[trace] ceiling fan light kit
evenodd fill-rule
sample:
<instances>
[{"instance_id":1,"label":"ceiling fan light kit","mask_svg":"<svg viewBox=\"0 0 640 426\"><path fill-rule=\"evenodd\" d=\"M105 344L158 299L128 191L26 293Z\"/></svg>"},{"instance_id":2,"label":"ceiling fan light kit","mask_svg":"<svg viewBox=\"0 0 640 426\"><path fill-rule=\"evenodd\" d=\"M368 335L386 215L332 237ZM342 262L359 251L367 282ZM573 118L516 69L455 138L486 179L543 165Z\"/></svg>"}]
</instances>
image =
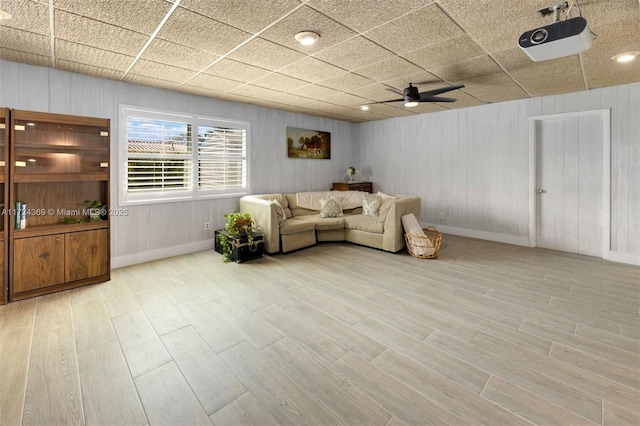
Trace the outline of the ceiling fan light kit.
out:
<instances>
[{"instance_id":1,"label":"ceiling fan light kit","mask_svg":"<svg viewBox=\"0 0 640 426\"><path fill-rule=\"evenodd\" d=\"M409 87L405 88L402 93L401 91L391 88L387 88L388 91L403 96L403 98L386 101L376 102L376 104L399 102L403 102L404 107L414 107L423 102L455 102L457 99L435 96L442 93L463 88L466 87L461 84L448 86L424 92L419 92L417 87L413 86L413 83L409 83Z\"/></svg>"}]
</instances>

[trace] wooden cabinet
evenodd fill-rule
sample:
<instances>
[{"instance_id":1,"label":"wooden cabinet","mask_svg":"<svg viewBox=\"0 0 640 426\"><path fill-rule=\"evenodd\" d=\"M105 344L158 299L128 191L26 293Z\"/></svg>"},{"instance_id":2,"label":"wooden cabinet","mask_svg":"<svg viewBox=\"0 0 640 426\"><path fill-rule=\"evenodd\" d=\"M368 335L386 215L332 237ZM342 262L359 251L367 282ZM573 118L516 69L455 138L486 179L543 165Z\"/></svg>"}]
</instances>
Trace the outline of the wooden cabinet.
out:
<instances>
[{"instance_id":1,"label":"wooden cabinet","mask_svg":"<svg viewBox=\"0 0 640 426\"><path fill-rule=\"evenodd\" d=\"M372 193L372 182L334 182L332 185L332 190L346 191L350 190L357 191L362 191Z\"/></svg>"},{"instance_id":2,"label":"wooden cabinet","mask_svg":"<svg viewBox=\"0 0 640 426\"><path fill-rule=\"evenodd\" d=\"M8 195L8 166L9 160L10 110L7 108L0 108L0 209L2 216L0 219L0 304L5 304L8 300L8 278L7 274L8 268L8 236L9 212L7 208L9 202Z\"/></svg>"},{"instance_id":3,"label":"wooden cabinet","mask_svg":"<svg viewBox=\"0 0 640 426\"><path fill-rule=\"evenodd\" d=\"M64 238L59 235L47 235L49 236L34 237L15 240L12 255L15 259L12 277L12 293L19 294L64 283Z\"/></svg>"},{"instance_id":4,"label":"wooden cabinet","mask_svg":"<svg viewBox=\"0 0 640 426\"><path fill-rule=\"evenodd\" d=\"M104 119L14 110L11 114L11 134L9 210L14 213L9 220L9 300L16 300L108 280L110 276L110 219L107 214L104 220L90 219L86 201L98 201L109 207L109 119ZM16 220L21 204L23 220Z\"/></svg>"},{"instance_id":5,"label":"wooden cabinet","mask_svg":"<svg viewBox=\"0 0 640 426\"><path fill-rule=\"evenodd\" d=\"M108 273L108 258L106 250L108 246L108 232L104 229L70 233L65 234L65 281L69 282L86 279L98 276L102 276Z\"/></svg>"}]
</instances>

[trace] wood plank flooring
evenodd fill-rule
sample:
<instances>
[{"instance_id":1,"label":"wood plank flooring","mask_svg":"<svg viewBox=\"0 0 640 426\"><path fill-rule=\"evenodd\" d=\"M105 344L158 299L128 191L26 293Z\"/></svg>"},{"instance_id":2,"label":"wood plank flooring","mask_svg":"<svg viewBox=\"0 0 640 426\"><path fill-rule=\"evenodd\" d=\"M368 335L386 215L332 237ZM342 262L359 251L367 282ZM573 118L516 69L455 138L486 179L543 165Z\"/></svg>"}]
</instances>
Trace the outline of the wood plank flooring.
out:
<instances>
[{"instance_id":1,"label":"wood plank flooring","mask_svg":"<svg viewBox=\"0 0 640 426\"><path fill-rule=\"evenodd\" d=\"M326 243L286 255L270 256L242 264L225 264L218 253L206 251L115 270L109 282L0 306L0 425L159 425L410 425L640 425L640 268L556 251L528 248L445 235L439 260L422 260L344 243Z\"/></svg>"}]
</instances>

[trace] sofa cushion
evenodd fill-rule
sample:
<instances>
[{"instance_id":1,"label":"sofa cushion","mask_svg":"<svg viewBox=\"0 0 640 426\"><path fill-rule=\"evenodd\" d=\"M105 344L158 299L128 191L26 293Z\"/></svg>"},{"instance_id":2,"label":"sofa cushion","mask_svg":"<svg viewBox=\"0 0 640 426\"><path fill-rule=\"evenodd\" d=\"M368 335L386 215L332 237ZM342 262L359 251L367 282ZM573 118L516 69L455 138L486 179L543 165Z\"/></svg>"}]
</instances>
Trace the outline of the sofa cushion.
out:
<instances>
[{"instance_id":1,"label":"sofa cushion","mask_svg":"<svg viewBox=\"0 0 640 426\"><path fill-rule=\"evenodd\" d=\"M311 221L299 220L288 220L284 222L283 226L279 230L281 235L289 235L311 231L313 232L315 229L315 223Z\"/></svg>"},{"instance_id":2,"label":"sofa cushion","mask_svg":"<svg viewBox=\"0 0 640 426\"><path fill-rule=\"evenodd\" d=\"M333 218L323 218L318 214L313 215L309 215L299 216L294 219L297 220L302 220L314 223L315 225L315 229L320 231L331 230L337 230L341 229L344 230L346 221L345 216Z\"/></svg>"},{"instance_id":3,"label":"sofa cushion","mask_svg":"<svg viewBox=\"0 0 640 426\"><path fill-rule=\"evenodd\" d=\"M340 200L332 198L324 198L320 200L321 206L320 212L320 216L326 218L331 218L342 217L343 215L342 209L341 205Z\"/></svg>"},{"instance_id":4,"label":"sofa cushion","mask_svg":"<svg viewBox=\"0 0 640 426\"><path fill-rule=\"evenodd\" d=\"M380 208L381 204L381 197L376 194L365 194L363 198L363 202L362 209L363 209L362 214L366 216L378 216L378 212Z\"/></svg>"},{"instance_id":5,"label":"sofa cushion","mask_svg":"<svg viewBox=\"0 0 640 426\"><path fill-rule=\"evenodd\" d=\"M376 218L378 223L383 223L385 222L387 217L390 210L394 205L394 203L392 202L383 202L378 212L378 216Z\"/></svg>"},{"instance_id":6,"label":"sofa cushion","mask_svg":"<svg viewBox=\"0 0 640 426\"><path fill-rule=\"evenodd\" d=\"M351 229L374 233L382 234L384 230L384 223L377 222L377 217L373 216L357 215L350 216L346 216L346 228Z\"/></svg>"}]
</instances>

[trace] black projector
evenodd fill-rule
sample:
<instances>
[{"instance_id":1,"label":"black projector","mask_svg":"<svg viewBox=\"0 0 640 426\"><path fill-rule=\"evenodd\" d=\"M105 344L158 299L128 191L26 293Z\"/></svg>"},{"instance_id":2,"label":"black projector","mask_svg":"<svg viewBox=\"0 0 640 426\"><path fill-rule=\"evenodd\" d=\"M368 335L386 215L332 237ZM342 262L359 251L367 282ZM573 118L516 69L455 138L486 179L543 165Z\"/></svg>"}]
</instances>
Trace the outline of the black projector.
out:
<instances>
[{"instance_id":1,"label":"black projector","mask_svg":"<svg viewBox=\"0 0 640 426\"><path fill-rule=\"evenodd\" d=\"M519 45L528 56L534 61L543 61L558 58L575 54L585 51L591 47L593 43L593 38L586 20L582 17L576 17L562 21L556 22L547 26L531 30L522 34L519 39Z\"/></svg>"}]
</instances>

